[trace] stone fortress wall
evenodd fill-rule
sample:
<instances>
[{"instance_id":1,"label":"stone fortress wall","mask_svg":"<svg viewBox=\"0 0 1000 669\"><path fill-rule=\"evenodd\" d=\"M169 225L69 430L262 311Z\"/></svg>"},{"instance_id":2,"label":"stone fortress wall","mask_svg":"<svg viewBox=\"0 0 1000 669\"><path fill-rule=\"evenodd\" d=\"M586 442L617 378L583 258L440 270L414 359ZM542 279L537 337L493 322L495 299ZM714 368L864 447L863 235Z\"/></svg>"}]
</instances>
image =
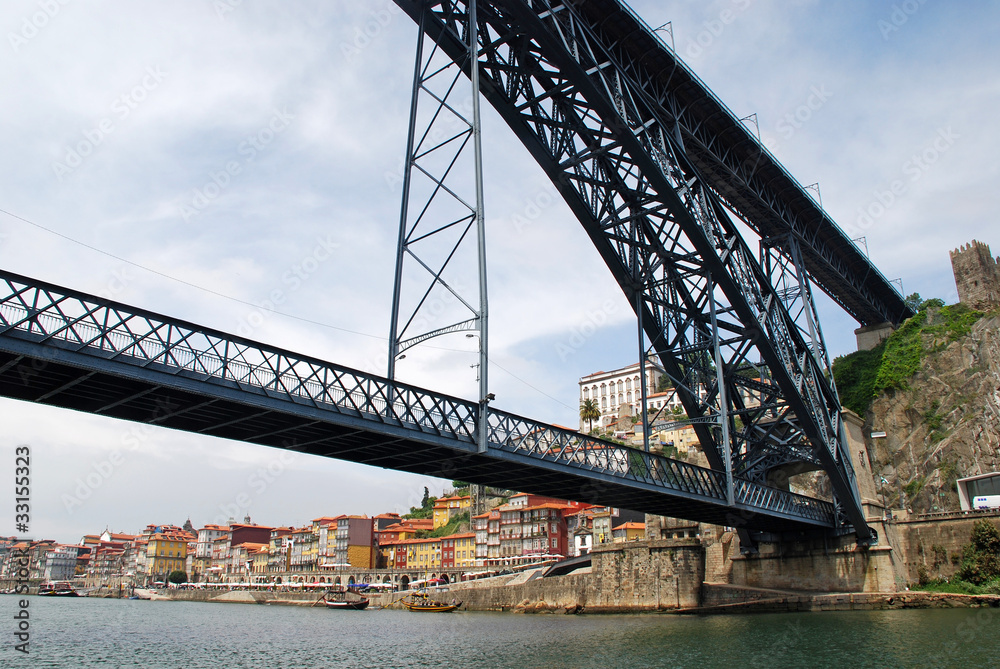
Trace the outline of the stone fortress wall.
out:
<instances>
[{"instance_id":1,"label":"stone fortress wall","mask_svg":"<svg viewBox=\"0 0 1000 669\"><path fill-rule=\"evenodd\" d=\"M960 302L978 310L988 310L1000 306L1000 257L995 258L991 255L990 246L974 239L970 244L964 245L950 253L952 265Z\"/></svg>"}]
</instances>

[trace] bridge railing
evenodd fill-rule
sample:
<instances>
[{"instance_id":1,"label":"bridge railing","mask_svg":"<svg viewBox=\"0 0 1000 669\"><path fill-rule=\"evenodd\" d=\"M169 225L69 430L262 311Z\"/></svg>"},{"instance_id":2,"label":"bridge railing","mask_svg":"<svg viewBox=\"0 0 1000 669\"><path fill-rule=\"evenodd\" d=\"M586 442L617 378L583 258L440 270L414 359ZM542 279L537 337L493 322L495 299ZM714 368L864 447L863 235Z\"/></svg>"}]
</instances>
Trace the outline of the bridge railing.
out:
<instances>
[{"instance_id":1,"label":"bridge railing","mask_svg":"<svg viewBox=\"0 0 1000 669\"><path fill-rule=\"evenodd\" d=\"M0 271L0 337L12 337L157 372L198 380L393 425L470 444L475 443L479 408L475 403L401 384L356 370L313 359L145 311ZM542 461L642 483L724 504L726 483L722 473L492 409L488 413L488 439L492 447ZM736 502L758 509L833 524L833 505L736 478Z\"/></svg>"},{"instance_id":2,"label":"bridge railing","mask_svg":"<svg viewBox=\"0 0 1000 669\"><path fill-rule=\"evenodd\" d=\"M146 369L201 380L331 410L470 442L474 441L477 405L460 399L426 391L352 369L297 355L237 337L0 271L0 333Z\"/></svg>"},{"instance_id":3,"label":"bridge railing","mask_svg":"<svg viewBox=\"0 0 1000 669\"><path fill-rule=\"evenodd\" d=\"M707 498L724 503L726 498L724 473L588 436L566 429L534 421L511 414L491 410L488 416L488 439L494 447L529 457L660 487L666 490ZM741 505L830 524L834 522L834 509L831 503L735 478L735 501Z\"/></svg>"}]
</instances>

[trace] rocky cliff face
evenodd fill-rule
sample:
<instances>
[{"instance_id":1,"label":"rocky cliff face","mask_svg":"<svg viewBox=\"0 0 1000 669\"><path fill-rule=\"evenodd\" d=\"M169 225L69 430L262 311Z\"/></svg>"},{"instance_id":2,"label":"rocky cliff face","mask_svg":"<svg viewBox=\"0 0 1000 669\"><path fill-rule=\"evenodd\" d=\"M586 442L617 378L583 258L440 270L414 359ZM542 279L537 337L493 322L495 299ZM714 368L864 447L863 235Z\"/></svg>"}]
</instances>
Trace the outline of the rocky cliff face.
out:
<instances>
[{"instance_id":1,"label":"rocky cliff face","mask_svg":"<svg viewBox=\"0 0 1000 669\"><path fill-rule=\"evenodd\" d=\"M924 355L918 372L907 380L907 388L884 391L876 398L866 416L866 435L873 431L885 431L886 438L866 439L876 479L881 476L886 482L875 482L886 503L895 507L903 506L917 512L959 509L955 482L957 478L1000 470L1000 316L993 315L977 321L968 334L953 341L934 341L934 335L921 335ZM930 324L934 318L933 309L928 316Z\"/></svg>"}]
</instances>

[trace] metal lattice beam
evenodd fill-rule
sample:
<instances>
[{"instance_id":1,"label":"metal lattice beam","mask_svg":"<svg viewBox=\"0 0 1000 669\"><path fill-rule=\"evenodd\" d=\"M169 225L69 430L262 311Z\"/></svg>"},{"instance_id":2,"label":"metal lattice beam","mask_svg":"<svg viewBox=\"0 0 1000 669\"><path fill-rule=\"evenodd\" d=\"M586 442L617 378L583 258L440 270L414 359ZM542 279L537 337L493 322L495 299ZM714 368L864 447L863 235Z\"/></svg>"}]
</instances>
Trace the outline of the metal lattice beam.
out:
<instances>
[{"instance_id":1,"label":"metal lattice beam","mask_svg":"<svg viewBox=\"0 0 1000 669\"><path fill-rule=\"evenodd\" d=\"M623 289L687 411L713 469L725 473L728 498L734 498L733 471L764 475L782 461L803 462L822 468L830 478L838 511L838 528L856 532L861 543L874 540L865 522L844 445L839 401L825 373L818 332L807 325L815 313L808 290L799 290L809 308L790 313L787 291L775 285L740 234L724 202L686 152L681 128L648 93L598 24L593 26L575 5L546 0L479 3L479 76L484 94L555 183ZM460 40L437 15L455 16L468 7L464 2L398 2L444 50L460 53Z\"/></svg>"},{"instance_id":2,"label":"metal lattice beam","mask_svg":"<svg viewBox=\"0 0 1000 669\"><path fill-rule=\"evenodd\" d=\"M727 500L725 477L717 472L493 409L484 423L481 405L293 353L47 283L0 271L0 395L174 428L421 473L456 476L485 485L511 488L719 523L738 513L747 526L770 531L802 531L834 527L836 513L832 504L736 477L733 501ZM488 452L479 453L480 428L488 435Z\"/></svg>"}]
</instances>

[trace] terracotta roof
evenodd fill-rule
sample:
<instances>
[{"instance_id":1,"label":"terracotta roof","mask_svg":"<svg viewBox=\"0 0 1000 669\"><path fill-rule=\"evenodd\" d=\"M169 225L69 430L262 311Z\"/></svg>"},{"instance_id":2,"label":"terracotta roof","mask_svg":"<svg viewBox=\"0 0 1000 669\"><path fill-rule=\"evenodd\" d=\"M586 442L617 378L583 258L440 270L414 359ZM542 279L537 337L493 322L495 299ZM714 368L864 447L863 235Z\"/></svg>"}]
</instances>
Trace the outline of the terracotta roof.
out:
<instances>
[{"instance_id":1,"label":"terracotta roof","mask_svg":"<svg viewBox=\"0 0 1000 669\"><path fill-rule=\"evenodd\" d=\"M627 529L645 529L645 523L631 522L627 522L615 527L613 527L612 530Z\"/></svg>"},{"instance_id":2,"label":"terracotta roof","mask_svg":"<svg viewBox=\"0 0 1000 669\"><path fill-rule=\"evenodd\" d=\"M247 551L256 551L262 548L266 548L269 544L255 543L251 542L247 542L240 545Z\"/></svg>"},{"instance_id":3,"label":"terracotta roof","mask_svg":"<svg viewBox=\"0 0 1000 669\"><path fill-rule=\"evenodd\" d=\"M406 544L416 544L431 543L440 542L442 538L423 538L419 539L413 539L401 540L393 543L397 545Z\"/></svg>"},{"instance_id":4,"label":"terracotta roof","mask_svg":"<svg viewBox=\"0 0 1000 669\"><path fill-rule=\"evenodd\" d=\"M567 504L550 502L540 504L526 507L521 507L521 510L526 511L541 509L560 509L558 510L574 509L571 505Z\"/></svg>"}]
</instances>

